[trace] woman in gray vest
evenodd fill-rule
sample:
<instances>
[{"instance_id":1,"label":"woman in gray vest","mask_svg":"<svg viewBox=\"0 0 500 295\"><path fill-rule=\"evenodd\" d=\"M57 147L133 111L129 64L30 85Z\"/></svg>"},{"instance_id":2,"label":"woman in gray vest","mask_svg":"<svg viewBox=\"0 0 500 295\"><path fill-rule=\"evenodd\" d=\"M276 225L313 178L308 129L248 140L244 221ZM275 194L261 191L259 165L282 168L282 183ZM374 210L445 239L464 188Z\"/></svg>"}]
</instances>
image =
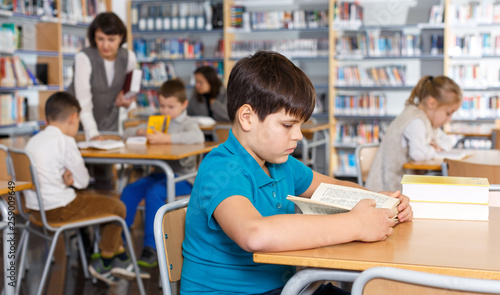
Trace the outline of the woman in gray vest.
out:
<instances>
[{"instance_id":1,"label":"woman in gray vest","mask_svg":"<svg viewBox=\"0 0 500 295\"><path fill-rule=\"evenodd\" d=\"M125 43L127 35L126 27L117 15L111 12L98 14L88 28L87 36L91 46L84 49L75 56L74 73L74 79L68 90L77 98L82 108L80 118L87 140L99 138L99 131L118 131L119 122L119 107L130 107L134 99L125 100L122 90L125 80L126 74L136 68L136 57L133 52L121 47Z\"/></svg>"},{"instance_id":2,"label":"woman in gray vest","mask_svg":"<svg viewBox=\"0 0 500 295\"><path fill-rule=\"evenodd\" d=\"M227 108L227 98L226 91L214 68L209 66L201 66L195 70L195 86L192 97L190 99L187 111L188 115L193 116L207 116L211 117L218 122L229 122L229 118Z\"/></svg>"}]
</instances>

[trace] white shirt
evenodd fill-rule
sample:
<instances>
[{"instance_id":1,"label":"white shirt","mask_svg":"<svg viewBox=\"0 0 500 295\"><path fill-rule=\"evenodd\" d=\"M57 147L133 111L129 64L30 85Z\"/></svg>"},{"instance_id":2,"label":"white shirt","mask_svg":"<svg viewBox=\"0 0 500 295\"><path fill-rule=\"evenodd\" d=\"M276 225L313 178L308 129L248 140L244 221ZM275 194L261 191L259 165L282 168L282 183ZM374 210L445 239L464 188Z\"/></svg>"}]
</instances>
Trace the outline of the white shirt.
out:
<instances>
[{"instance_id":1,"label":"white shirt","mask_svg":"<svg viewBox=\"0 0 500 295\"><path fill-rule=\"evenodd\" d=\"M434 147L433 147L426 142L425 136L426 132L425 129L425 123L420 119L413 119L406 127L403 132L401 143L403 148L408 147L409 156L414 161L423 161L435 158L437 153ZM435 128L436 132L434 139L435 143L444 150L449 150L453 148L453 143L450 137L446 135L446 133L439 128Z\"/></svg>"},{"instance_id":2,"label":"white shirt","mask_svg":"<svg viewBox=\"0 0 500 295\"><path fill-rule=\"evenodd\" d=\"M79 101L81 107L80 120L85 131L86 138L89 139L99 135L97 124L93 115L93 106L90 80L90 76L92 72L92 68L89 57L83 52L80 52L75 55L75 70L74 79L75 95ZM108 87L112 83L115 73L114 61L104 60L104 65L108 82ZM129 50L128 53L127 72L131 71L136 68L137 59L135 53ZM135 103L132 103L129 109L135 107Z\"/></svg>"},{"instance_id":3,"label":"white shirt","mask_svg":"<svg viewBox=\"0 0 500 295\"><path fill-rule=\"evenodd\" d=\"M74 180L73 187L80 189L87 187L89 180L89 174L74 138L66 135L57 127L50 125L34 136L28 141L25 150L30 157L36 168L40 189L45 210L49 210L64 207L74 200L76 196L74 189L65 185L62 177L66 169L71 172ZM35 192L31 190L26 190L26 207L30 209L39 210Z\"/></svg>"}]
</instances>

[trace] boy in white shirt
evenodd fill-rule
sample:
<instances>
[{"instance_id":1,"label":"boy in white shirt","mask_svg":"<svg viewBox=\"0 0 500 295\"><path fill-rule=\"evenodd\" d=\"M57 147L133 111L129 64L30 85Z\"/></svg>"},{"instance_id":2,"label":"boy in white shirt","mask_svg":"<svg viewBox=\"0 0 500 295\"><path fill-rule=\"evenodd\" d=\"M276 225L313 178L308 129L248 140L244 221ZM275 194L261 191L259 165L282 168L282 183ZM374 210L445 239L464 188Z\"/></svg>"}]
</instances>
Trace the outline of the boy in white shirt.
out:
<instances>
[{"instance_id":1,"label":"boy in white shirt","mask_svg":"<svg viewBox=\"0 0 500 295\"><path fill-rule=\"evenodd\" d=\"M79 191L75 192L74 188L81 189L87 187L89 180L88 172L74 138L77 133L79 125L79 115L81 108L77 99L67 92L57 92L50 96L45 105L45 113L48 126L29 140L25 149L30 156L37 170L43 204L48 222L65 222L85 218L90 218L110 213L125 218L126 210L124 204L119 200L100 195L90 194L85 194ZM110 223L103 226L99 246L101 251L100 258L93 261L89 266L89 270L93 276L110 284L116 283L118 278L135 279L135 273L131 262L123 246L121 235L121 225ZM35 217L40 219L39 207L34 191L26 190L26 207L32 210ZM140 274L144 278L149 278L149 274Z\"/></svg>"}]
</instances>

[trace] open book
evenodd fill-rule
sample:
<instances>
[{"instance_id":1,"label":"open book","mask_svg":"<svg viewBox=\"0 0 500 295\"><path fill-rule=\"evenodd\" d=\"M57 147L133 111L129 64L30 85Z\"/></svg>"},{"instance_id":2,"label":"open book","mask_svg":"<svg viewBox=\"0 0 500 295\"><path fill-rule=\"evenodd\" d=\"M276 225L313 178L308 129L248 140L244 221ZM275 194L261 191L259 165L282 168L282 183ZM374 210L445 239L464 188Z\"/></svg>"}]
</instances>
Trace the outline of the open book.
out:
<instances>
[{"instance_id":1,"label":"open book","mask_svg":"<svg viewBox=\"0 0 500 295\"><path fill-rule=\"evenodd\" d=\"M460 160L465 158L473 154L473 151L469 150L461 149L451 149L453 150L446 151L442 151L436 154L436 158L440 159L444 159L446 158L454 160Z\"/></svg>"},{"instance_id":2,"label":"open book","mask_svg":"<svg viewBox=\"0 0 500 295\"><path fill-rule=\"evenodd\" d=\"M400 202L399 199L382 194L360 189L342 186L331 184L321 183L313 194L310 199L288 195L287 199L295 203L301 210L305 214L333 214L347 212L351 210L361 199L375 199L377 208L382 208L395 209Z\"/></svg>"},{"instance_id":3,"label":"open book","mask_svg":"<svg viewBox=\"0 0 500 295\"><path fill-rule=\"evenodd\" d=\"M77 142L78 147L81 149L85 149L92 148L104 150L109 150L121 148L125 146L124 142L120 140L106 139L105 140L101 140L83 141Z\"/></svg>"}]
</instances>

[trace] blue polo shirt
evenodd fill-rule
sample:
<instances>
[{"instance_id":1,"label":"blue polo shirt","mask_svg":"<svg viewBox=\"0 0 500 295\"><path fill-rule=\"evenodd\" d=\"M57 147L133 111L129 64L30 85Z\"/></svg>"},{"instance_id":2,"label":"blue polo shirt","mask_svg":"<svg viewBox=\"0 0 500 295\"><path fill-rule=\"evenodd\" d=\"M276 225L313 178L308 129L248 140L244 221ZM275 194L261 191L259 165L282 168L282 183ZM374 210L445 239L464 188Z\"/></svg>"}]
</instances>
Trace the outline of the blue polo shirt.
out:
<instances>
[{"instance_id":1,"label":"blue polo shirt","mask_svg":"<svg viewBox=\"0 0 500 295\"><path fill-rule=\"evenodd\" d=\"M286 162L281 164L267 164L271 177L267 175L255 160L230 132L227 141L211 151L202 162L199 168L192 192L186 215L185 239L183 243L183 252L184 260L181 281L181 294L199 293L218 294L258 294L283 286L294 272L294 267L278 265L258 264L253 262L253 253L246 252L227 236L213 217L214 210L224 199L236 195L247 197L263 217L279 214L294 214L294 204L286 199L287 195L300 195L311 185L313 175L312 170L299 161L290 156Z\"/></svg>"}]
</instances>

